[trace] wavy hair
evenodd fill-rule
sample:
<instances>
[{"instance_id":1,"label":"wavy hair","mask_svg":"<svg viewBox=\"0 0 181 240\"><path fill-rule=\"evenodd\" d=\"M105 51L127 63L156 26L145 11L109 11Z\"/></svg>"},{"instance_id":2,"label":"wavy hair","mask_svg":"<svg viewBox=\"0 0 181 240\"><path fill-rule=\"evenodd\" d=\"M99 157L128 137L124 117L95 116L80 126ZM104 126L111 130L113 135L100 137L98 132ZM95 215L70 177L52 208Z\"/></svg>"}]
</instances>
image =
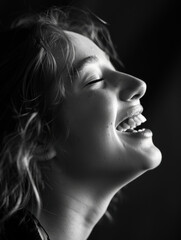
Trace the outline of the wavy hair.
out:
<instances>
[{"instance_id":1,"label":"wavy hair","mask_svg":"<svg viewBox=\"0 0 181 240\"><path fill-rule=\"evenodd\" d=\"M1 52L0 61L0 107L1 111L0 124L0 130L1 134L0 141L1 148L0 159L0 219L2 223L18 210L25 208L30 205L35 205L38 211L41 207L41 202L39 194L39 189L43 184L37 159L42 155L46 158L46 152L47 146L52 142L52 136L50 132L54 112L56 105L64 101L68 92L65 82L62 76L64 70L69 70L74 58L74 54L72 45L64 31L67 30L76 32L88 37L110 56L110 58L119 62L119 59L117 55L105 23L100 19L91 13L73 8L58 8L54 7L43 13L36 13L28 16L22 17L15 21L9 29L0 32L0 48ZM59 56L65 60L61 67L58 64L58 60L55 51L57 45L59 45Z\"/></svg>"}]
</instances>

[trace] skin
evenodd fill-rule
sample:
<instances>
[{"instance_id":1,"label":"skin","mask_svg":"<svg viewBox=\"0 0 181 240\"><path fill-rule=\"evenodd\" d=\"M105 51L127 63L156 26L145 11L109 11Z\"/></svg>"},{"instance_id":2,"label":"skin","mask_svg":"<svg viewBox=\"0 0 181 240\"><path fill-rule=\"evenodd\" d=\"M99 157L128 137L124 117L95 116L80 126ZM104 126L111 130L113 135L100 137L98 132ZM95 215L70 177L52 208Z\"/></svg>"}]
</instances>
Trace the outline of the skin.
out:
<instances>
[{"instance_id":1,"label":"skin","mask_svg":"<svg viewBox=\"0 0 181 240\"><path fill-rule=\"evenodd\" d=\"M74 81L69 95L66 99L63 106L57 108L53 130L56 137L52 150L56 156L48 162L49 166L44 172L46 186L42 194L43 207L40 216L40 221L46 229L52 240L65 239L86 239L89 235L93 228L103 215L115 193L121 188L145 172L158 166L161 160L161 154L158 148L155 147L152 140L152 134L142 135L126 134L116 130L116 124L125 117L126 113L132 110L140 109L140 99L145 94L146 88L146 84L139 79L124 73L116 71L109 59L104 52L89 39L77 33L66 31L67 35L72 42L74 47L75 53L74 65L76 66L83 59L90 56L96 56L97 60L86 64ZM61 133L62 115L64 122L68 128L70 133L68 138L65 142L61 138ZM62 154L62 147L67 150ZM93 80L103 79L97 82Z\"/></svg>"}]
</instances>

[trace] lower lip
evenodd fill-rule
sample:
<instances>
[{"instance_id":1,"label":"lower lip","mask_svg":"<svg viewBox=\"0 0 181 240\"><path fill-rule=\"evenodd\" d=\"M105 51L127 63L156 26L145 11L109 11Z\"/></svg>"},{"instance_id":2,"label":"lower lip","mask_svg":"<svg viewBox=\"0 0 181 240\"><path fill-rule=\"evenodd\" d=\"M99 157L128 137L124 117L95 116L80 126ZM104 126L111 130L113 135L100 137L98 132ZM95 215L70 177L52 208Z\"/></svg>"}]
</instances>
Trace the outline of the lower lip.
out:
<instances>
[{"instance_id":1,"label":"lower lip","mask_svg":"<svg viewBox=\"0 0 181 240\"><path fill-rule=\"evenodd\" d=\"M149 129L145 129L144 131L140 132L123 132L117 131L119 132L123 135L128 136L142 138L149 138L153 136L153 134L151 130Z\"/></svg>"}]
</instances>

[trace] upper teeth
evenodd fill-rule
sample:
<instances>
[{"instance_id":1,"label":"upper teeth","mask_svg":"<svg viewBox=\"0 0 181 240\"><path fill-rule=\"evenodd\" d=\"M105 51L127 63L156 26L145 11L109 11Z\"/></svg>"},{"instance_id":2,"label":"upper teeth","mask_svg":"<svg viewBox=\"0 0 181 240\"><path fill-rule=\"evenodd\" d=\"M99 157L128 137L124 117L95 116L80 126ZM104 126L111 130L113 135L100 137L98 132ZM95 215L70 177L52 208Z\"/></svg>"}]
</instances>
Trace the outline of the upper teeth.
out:
<instances>
[{"instance_id":1,"label":"upper teeth","mask_svg":"<svg viewBox=\"0 0 181 240\"><path fill-rule=\"evenodd\" d=\"M132 130L146 121L146 118L141 114L137 114L139 115L136 115L127 119L121 123L120 124L120 125L116 128L120 131L124 132L128 130L128 129L132 129Z\"/></svg>"}]
</instances>

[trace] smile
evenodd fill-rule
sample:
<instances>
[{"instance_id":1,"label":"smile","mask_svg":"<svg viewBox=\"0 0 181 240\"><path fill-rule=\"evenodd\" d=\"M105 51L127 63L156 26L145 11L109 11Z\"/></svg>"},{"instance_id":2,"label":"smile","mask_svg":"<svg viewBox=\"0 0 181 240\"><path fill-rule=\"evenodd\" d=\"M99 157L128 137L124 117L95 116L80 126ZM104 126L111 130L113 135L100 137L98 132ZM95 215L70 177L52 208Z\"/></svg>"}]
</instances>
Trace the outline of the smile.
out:
<instances>
[{"instance_id":1,"label":"smile","mask_svg":"<svg viewBox=\"0 0 181 240\"><path fill-rule=\"evenodd\" d=\"M142 132L146 129L142 128L144 129L134 129L139 126L143 123L146 122L146 118L140 113L131 117L129 117L123 121L118 125L116 129L121 132L136 132L134 133L140 132Z\"/></svg>"}]
</instances>

